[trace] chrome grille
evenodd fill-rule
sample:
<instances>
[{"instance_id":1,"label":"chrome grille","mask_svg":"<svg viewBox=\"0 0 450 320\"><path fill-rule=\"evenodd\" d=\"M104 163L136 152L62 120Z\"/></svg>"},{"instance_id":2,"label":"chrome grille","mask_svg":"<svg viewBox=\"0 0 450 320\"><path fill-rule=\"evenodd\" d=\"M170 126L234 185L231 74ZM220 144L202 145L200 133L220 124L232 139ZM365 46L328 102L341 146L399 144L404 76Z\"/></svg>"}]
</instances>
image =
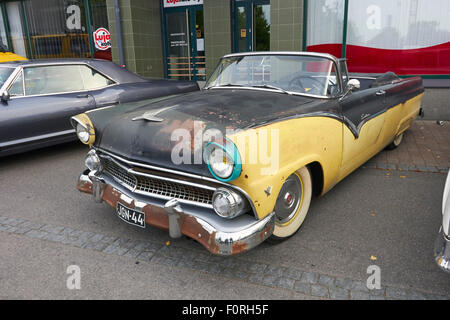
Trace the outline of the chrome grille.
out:
<instances>
[{"instance_id":1,"label":"chrome grille","mask_svg":"<svg viewBox=\"0 0 450 320\"><path fill-rule=\"evenodd\" d=\"M117 181L122 184L126 185L132 188L133 189L135 188L137 183L137 179L133 176L135 175L130 174L124 169L118 165L114 162L106 158L103 162L104 167L104 171L108 173L111 176Z\"/></svg>"},{"instance_id":2,"label":"chrome grille","mask_svg":"<svg viewBox=\"0 0 450 320\"><path fill-rule=\"evenodd\" d=\"M212 202L213 190L187 185L186 184L168 181L163 178L154 178L127 172L128 171L117 164L117 163L107 158L102 158L103 162L104 172L112 177L121 184L127 186L134 192L146 195L168 198L173 198L193 202L204 205L212 206Z\"/></svg>"}]
</instances>

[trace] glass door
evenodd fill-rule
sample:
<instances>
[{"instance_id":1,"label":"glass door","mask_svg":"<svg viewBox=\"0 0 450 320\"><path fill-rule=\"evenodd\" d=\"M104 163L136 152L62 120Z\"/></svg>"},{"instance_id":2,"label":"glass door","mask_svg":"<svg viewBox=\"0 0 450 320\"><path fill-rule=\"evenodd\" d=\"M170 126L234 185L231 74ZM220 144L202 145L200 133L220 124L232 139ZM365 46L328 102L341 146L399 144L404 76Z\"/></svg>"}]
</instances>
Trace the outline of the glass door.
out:
<instances>
[{"instance_id":1,"label":"glass door","mask_svg":"<svg viewBox=\"0 0 450 320\"><path fill-rule=\"evenodd\" d=\"M253 51L270 51L270 4L263 1L254 2L253 7L253 36L252 42L253 46Z\"/></svg>"},{"instance_id":2,"label":"glass door","mask_svg":"<svg viewBox=\"0 0 450 320\"><path fill-rule=\"evenodd\" d=\"M270 0L236 0L234 8L234 17L235 21L234 34L234 51L237 52L262 51L270 51Z\"/></svg>"},{"instance_id":3,"label":"glass door","mask_svg":"<svg viewBox=\"0 0 450 320\"><path fill-rule=\"evenodd\" d=\"M206 77L205 58L204 24L203 17L203 10L202 6L191 6L186 8L175 8L165 11L167 62L166 61L167 74L169 79L185 80L204 81Z\"/></svg>"},{"instance_id":4,"label":"glass door","mask_svg":"<svg viewBox=\"0 0 450 320\"><path fill-rule=\"evenodd\" d=\"M191 80L192 74L190 59L190 45L189 28L188 13L187 9L182 11L178 11L166 13L167 47L168 45L167 58L167 63L168 77L172 79L187 80Z\"/></svg>"},{"instance_id":5,"label":"glass door","mask_svg":"<svg viewBox=\"0 0 450 320\"><path fill-rule=\"evenodd\" d=\"M235 52L245 52L252 51L252 38L251 34L252 30L251 23L251 14L250 16L251 8L251 3L244 1L236 1L235 10Z\"/></svg>"},{"instance_id":6,"label":"glass door","mask_svg":"<svg viewBox=\"0 0 450 320\"><path fill-rule=\"evenodd\" d=\"M195 30L195 33L191 33L192 42L194 42L191 50L193 65L194 80L199 81L206 81L206 65L205 46L204 29L203 8L195 8L191 10L194 11L190 14L193 18L193 25L191 26L191 30Z\"/></svg>"}]
</instances>

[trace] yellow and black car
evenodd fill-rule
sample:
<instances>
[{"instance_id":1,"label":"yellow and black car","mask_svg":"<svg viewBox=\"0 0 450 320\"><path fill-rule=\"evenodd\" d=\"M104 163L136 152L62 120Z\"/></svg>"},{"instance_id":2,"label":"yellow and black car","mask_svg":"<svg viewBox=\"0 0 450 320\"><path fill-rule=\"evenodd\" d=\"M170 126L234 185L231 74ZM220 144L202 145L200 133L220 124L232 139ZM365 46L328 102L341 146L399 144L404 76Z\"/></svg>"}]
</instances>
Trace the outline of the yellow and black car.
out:
<instances>
[{"instance_id":1,"label":"yellow and black car","mask_svg":"<svg viewBox=\"0 0 450 320\"><path fill-rule=\"evenodd\" d=\"M169 97L142 104L125 104L87 113L71 118L81 141L92 146L85 163L88 169L79 177L78 190L94 194L96 201L104 201L115 208L117 216L129 223L143 228L150 225L169 230L171 237L185 235L198 241L212 253L227 255L249 250L267 239L275 242L288 239L298 231L307 215L311 199L324 194L345 177L383 149L398 147L404 134L421 111L420 105L424 90L421 78L400 79L393 72L377 76L349 77L345 60L326 54L299 52L256 52L227 55L223 57L202 91Z\"/></svg>"}]
</instances>

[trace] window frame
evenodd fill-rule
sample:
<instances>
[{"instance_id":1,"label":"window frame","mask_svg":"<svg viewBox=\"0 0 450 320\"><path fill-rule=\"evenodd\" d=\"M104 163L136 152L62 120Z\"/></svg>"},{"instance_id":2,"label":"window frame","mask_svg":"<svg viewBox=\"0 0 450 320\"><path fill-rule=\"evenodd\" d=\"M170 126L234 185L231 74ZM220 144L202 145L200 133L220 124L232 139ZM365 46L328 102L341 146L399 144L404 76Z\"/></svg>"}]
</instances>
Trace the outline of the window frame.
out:
<instances>
[{"instance_id":1,"label":"window frame","mask_svg":"<svg viewBox=\"0 0 450 320\"><path fill-rule=\"evenodd\" d=\"M45 96L66 94L75 93L81 92L80 93L92 91L100 90L114 86L118 85L119 83L107 75L95 68L89 65L88 63L78 62L69 63L65 62L66 63L61 63L39 64L23 66L17 67L17 69L10 77L5 83L1 89L3 93L4 90L9 91L12 85L17 78L18 74L23 73L23 82L24 96L11 96L11 99ZM85 66L94 70L114 83L102 87L94 89L88 89L68 91L61 92L55 93L49 93L28 95L26 94L24 70L26 68L41 67L64 66ZM84 81L83 86L84 88Z\"/></svg>"}]
</instances>

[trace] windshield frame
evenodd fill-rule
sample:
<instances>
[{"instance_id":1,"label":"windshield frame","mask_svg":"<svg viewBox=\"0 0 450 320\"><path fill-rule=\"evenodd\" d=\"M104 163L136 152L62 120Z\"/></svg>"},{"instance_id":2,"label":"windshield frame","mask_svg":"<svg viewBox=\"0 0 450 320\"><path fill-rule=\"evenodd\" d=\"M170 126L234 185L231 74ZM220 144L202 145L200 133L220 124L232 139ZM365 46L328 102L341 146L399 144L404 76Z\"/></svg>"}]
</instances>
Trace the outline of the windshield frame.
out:
<instances>
[{"instance_id":1,"label":"windshield frame","mask_svg":"<svg viewBox=\"0 0 450 320\"><path fill-rule=\"evenodd\" d=\"M297 52L281 51L279 52L252 52L229 54L222 57L214 70L208 78L206 84L210 83L211 77L221 68L222 60L229 58L252 56L299 56L308 57L323 58L331 61L335 69L337 79L337 83L339 88L337 93L332 96L303 93L294 91L284 90L284 92L280 90L250 86L234 85L233 84L226 86L215 85L205 86L202 90L217 89L240 89L260 91L266 91L280 93L287 93L291 95L305 96L310 97L324 99L335 99L341 97L345 89L344 87L341 69L342 67L339 59L329 54L308 52Z\"/></svg>"}]
</instances>

